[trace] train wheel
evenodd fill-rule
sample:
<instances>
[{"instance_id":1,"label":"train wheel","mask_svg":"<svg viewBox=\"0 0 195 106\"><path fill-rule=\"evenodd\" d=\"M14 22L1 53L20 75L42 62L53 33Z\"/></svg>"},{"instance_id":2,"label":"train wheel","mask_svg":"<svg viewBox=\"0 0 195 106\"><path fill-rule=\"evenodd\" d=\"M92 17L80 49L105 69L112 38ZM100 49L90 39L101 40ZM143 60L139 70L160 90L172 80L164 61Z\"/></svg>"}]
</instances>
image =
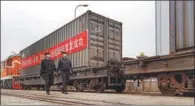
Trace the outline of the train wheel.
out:
<instances>
[{"instance_id":1,"label":"train wheel","mask_svg":"<svg viewBox=\"0 0 195 106\"><path fill-rule=\"evenodd\" d=\"M30 90L29 86L26 86L26 89L29 90Z\"/></svg>"},{"instance_id":2,"label":"train wheel","mask_svg":"<svg viewBox=\"0 0 195 106\"><path fill-rule=\"evenodd\" d=\"M96 85L98 86L94 87L95 92L100 93L104 91L104 85L102 84L100 85Z\"/></svg>"},{"instance_id":3,"label":"train wheel","mask_svg":"<svg viewBox=\"0 0 195 106\"><path fill-rule=\"evenodd\" d=\"M7 82L5 81L3 85L5 90L6 88L7 90L6 85L7 87Z\"/></svg>"},{"instance_id":4,"label":"train wheel","mask_svg":"<svg viewBox=\"0 0 195 106\"><path fill-rule=\"evenodd\" d=\"M23 85L23 89L26 90L27 90L27 86L25 85Z\"/></svg>"},{"instance_id":5,"label":"train wheel","mask_svg":"<svg viewBox=\"0 0 195 106\"><path fill-rule=\"evenodd\" d=\"M160 91L163 95L172 96L174 96L178 94L178 89L174 88L171 87L171 76L167 74L161 74L159 75L158 76L158 87Z\"/></svg>"},{"instance_id":6,"label":"train wheel","mask_svg":"<svg viewBox=\"0 0 195 106\"><path fill-rule=\"evenodd\" d=\"M5 89L9 89L9 81L7 79L4 84L5 84Z\"/></svg>"},{"instance_id":7,"label":"train wheel","mask_svg":"<svg viewBox=\"0 0 195 106\"><path fill-rule=\"evenodd\" d=\"M36 87L37 90L41 90L40 89L39 85L38 87Z\"/></svg>"},{"instance_id":8,"label":"train wheel","mask_svg":"<svg viewBox=\"0 0 195 106\"><path fill-rule=\"evenodd\" d=\"M42 90L45 90L45 86L41 86Z\"/></svg>"},{"instance_id":9,"label":"train wheel","mask_svg":"<svg viewBox=\"0 0 195 106\"><path fill-rule=\"evenodd\" d=\"M94 87L95 92L98 93L99 93L103 92L105 88L105 84L106 84L104 80L102 79L98 79L98 81L96 85Z\"/></svg>"},{"instance_id":10,"label":"train wheel","mask_svg":"<svg viewBox=\"0 0 195 106\"><path fill-rule=\"evenodd\" d=\"M28 90L31 90L33 88L30 86L28 86Z\"/></svg>"},{"instance_id":11,"label":"train wheel","mask_svg":"<svg viewBox=\"0 0 195 106\"><path fill-rule=\"evenodd\" d=\"M8 85L8 89L12 89L12 81L10 80L9 79L7 85L8 83L7 87Z\"/></svg>"},{"instance_id":12,"label":"train wheel","mask_svg":"<svg viewBox=\"0 0 195 106\"><path fill-rule=\"evenodd\" d=\"M4 81L3 86L5 90L6 88L6 81Z\"/></svg>"},{"instance_id":13,"label":"train wheel","mask_svg":"<svg viewBox=\"0 0 195 106\"><path fill-rule=\"evenodd\" d=\"M74 86L77 92L83 92L84 91L84 87L80 84L79 83L79 82L75 80L73 83Z\"/></svg>"},{"instance_id":14,"label":"train wheel","mask_svg":"<svg viewBox=\"0 0 195 106\"><path fill-rule=\"evenodd\" d=\"M22 84L20 85L22 90L24 90L24 85Z\"/></svg>"},{"instance_id":15,"label":"train wheel","mask_svg":"<svg viewBox=\"0 0 195 106\"><path fill-rule=\"evenodd\" d=\"M125 84L121 85L123 86L117 87L116 86L115 91L118 93L122 93L125 89Z\"/></svg>"}]
</instances>

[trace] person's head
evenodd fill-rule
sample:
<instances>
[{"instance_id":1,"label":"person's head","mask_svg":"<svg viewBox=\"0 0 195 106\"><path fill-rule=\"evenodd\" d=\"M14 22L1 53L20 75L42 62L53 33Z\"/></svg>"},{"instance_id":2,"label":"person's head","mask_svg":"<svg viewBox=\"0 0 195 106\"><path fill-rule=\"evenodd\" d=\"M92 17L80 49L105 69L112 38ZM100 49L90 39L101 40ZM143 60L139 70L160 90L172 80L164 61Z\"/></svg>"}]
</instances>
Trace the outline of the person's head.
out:
<instances>
[{"instance_id":1,"label":"person's head","mask_svg":"<svg viewBox=\"0 0 195 106\"><path fill-rule=\"evenodd\" d=\"M67 57L67 52L63 52L65 51L61 52L61 53L63 57Z\"/></svg>"},{"instance_id":2,"label":"person's head","mask_svg":"<svg viewBox=\"0 0 195 106\"><path fill-rule=\"evenodd\" d=\"M51 56L49 52L47 52L44 54L46 59L50 59Z\"/></svg>"}]
</instances>

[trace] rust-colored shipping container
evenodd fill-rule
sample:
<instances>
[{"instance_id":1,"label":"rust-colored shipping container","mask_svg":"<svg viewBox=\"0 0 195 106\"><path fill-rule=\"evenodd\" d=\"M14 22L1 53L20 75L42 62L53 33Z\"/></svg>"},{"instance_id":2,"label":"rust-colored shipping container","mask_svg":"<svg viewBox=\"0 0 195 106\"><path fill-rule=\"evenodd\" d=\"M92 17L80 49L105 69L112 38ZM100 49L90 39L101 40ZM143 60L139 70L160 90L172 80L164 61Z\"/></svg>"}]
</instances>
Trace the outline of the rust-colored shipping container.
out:
<instances>
[{"instance_id":1,"label":"rust-colored shipping container","mask_svg":"<svg viewBox=\"0 0 195 106\"><path fill-rule=\"evenodd\" d=\"M108 60L116 60L121 63L122 57L122 23L103 16L90 11L87 11L87 12L65 25L50 34L24 49L20 52L22 56L22 68L21 76L31 75L35 74L39 75L40 67L40 63L43 58L43 56L44 52L49 51L54 58L54 61L57 66L58 61L60 57L60 51L66 51L70 54L69 57L71 60L74 68L86 67L93 67L104 66ZM80 43L81 39L83 42L83 46L79 47L78 47L81 42ZM78 43L77 45L77 41L78 39Z\"/></svg>"},{"instance_id":2,"label":"rust-colored shipping container","mask_svg":"<svg viewBox=\"0 0 195 106\"><path fill-rule=\"evenodd\" d=\"M194 50L194 41L195 37L194 30L195 27L194 26L195 19L194 15L195 9L194 4L195 2L193 1L170 1L169 5L170 5L170 40L170 52L172 53L189 50Z\"/></svg>"}]
</instances>

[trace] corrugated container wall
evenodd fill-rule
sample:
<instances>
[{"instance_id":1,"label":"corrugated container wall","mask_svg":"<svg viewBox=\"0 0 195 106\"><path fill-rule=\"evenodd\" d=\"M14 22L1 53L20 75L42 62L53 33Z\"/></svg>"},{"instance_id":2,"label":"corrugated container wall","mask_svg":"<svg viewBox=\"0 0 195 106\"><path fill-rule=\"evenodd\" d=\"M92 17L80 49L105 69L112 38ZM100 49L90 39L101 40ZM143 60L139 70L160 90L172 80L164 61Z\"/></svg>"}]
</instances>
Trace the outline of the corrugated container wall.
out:
<instances>
[{"instance_id":1,"label":"corrugated container wall","mask_svg":"<svg viewBox=\"0 0 195 106\"><path fill-rule=\"evenodd\" d=\"M155 31L156 37L156 55L164 55L169 54L169 1L155 1L155 21L156 27Z\"/></svg>"},{"instance_id":2,"label":"corrugated container wall","mask_svg":"<svg viewBox=\"0 0 195 106\"><path fill-rule=\"evenodd\" d=\"M194 40L195 36L194 31L194 20L195 20L194 16L195 12L194 14L195 7L194 6L194 1L170 1L170 52L172 53L179 52L181 51L194 49Z\"/></svg>"},{"instance_id":3,"label":"corrugated container wall","mask_svg":"<svg viewBox=\"0 0 195 106\"><path fill-rule=\"evenodd\" d=\"M74 68L83 67L94 67L98 66L105 65L107 60L114 59L120 61L121 61L122 57L122 23L105 17L90 11L87 11L86 13L77 18L60 28L28 47L21 51L22 58L24 59L35 54L39 52L42 52L47 49L57 45L62 42L66 41L67 39L74 38L76 34L77 35L84 32L84 31L88 31L88 38L87 40L88 44L86 48L82 50L72 53L69 57L71 60ZM38 74L40 70L40 62L39 64L30 66L22 69L21 76L23 76L33 74ZM54 61L56 65L57 65L59 58L58 58ZM22 64L24 64L23 61Z\"/></svg>"}]
</instances>

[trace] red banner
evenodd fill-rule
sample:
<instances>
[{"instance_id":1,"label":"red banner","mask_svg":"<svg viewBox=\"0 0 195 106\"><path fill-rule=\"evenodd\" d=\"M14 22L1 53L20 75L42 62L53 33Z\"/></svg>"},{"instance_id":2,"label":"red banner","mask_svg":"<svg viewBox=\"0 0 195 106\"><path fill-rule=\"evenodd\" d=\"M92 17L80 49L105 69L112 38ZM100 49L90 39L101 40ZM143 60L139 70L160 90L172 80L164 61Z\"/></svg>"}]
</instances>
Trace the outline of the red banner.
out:
<instances>
[{"instance_id":1,"label":"red banner","mask_svg":"<svg viewBox=\"0 0 195 106\"><path fill-rule=\"evenodd\" d=\"M27 57L23 59L22 60L22 69L32 66L36 65L41 63L41 62L44 58L44 53L47 52L51 53L51 57L53 61L54 60L60 57L61 55L61 51L65 51L69 54L70 54L86 49L88 45L88 31L85 31L71 38L52 47L35 54L31 56Z\"/></svg>"}]
</instances>

